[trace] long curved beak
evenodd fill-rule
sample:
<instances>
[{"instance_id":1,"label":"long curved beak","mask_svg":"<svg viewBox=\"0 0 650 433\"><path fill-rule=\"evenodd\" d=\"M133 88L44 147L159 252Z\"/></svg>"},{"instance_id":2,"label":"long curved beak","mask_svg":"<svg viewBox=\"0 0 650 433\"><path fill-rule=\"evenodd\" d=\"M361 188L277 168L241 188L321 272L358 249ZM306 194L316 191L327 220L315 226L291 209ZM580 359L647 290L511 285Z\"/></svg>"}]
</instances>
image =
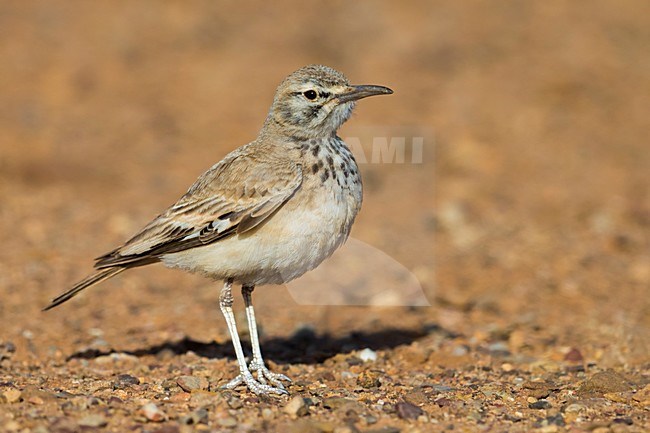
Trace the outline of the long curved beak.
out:
<instances>
[{"instance_id":1,"label":"long curved beak","mask_svg":"<svg viewBox=\"0 0 650 433\"><path fill-rule=\"evenodd\" d=\"M394 93L390 88L384 86L374 85L354 85L356 86L351 86L351 90L340 95L336 98L342 103L354 101L371 96L378 95L385 95Z\"/></svg>"}]
</instances>

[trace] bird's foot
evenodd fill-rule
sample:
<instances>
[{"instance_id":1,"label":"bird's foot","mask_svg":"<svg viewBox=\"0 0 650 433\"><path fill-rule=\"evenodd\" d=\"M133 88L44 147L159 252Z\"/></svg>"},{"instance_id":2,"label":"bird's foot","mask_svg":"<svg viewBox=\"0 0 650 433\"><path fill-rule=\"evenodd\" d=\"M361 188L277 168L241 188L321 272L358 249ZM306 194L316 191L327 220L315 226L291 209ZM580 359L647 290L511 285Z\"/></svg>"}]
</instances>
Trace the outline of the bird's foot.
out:
<instances>
[{"instance_id":1,"label":"bird's foot","mask_svg":"<svg viewBox=\"0 0 650 433\"><path fill-rule=\"evenodd\" d=\"M280 382L278 386L272 386L267 384L265 379L256 380L248 369L222 387L226 389L233 389L243 383L251 391L257 395L279 394L280 395L289 393L284 388ZM272 373L267 370L270 375L276 375ZM272 384L271 379L267 377ZM257 376L260 376L259 371ZM277 382L277 379L273 379Z\"/></svg>"},{"instance_id":2,"label":"bird's foot","mask_svg":"<svg viewBox=\"0 0 650 433\"><path fill-rule=\"evenodd\" d=\"M249 370L252 372L257 372L257 378L259 382L263 384L267 384L267 381L272 385L280 389L285 390L284 386L281 381L292 382L290 378L283 374L271 372L266 366L263 360L257 360L253 359L249 365Z\"/></svg>"}]
</instances>

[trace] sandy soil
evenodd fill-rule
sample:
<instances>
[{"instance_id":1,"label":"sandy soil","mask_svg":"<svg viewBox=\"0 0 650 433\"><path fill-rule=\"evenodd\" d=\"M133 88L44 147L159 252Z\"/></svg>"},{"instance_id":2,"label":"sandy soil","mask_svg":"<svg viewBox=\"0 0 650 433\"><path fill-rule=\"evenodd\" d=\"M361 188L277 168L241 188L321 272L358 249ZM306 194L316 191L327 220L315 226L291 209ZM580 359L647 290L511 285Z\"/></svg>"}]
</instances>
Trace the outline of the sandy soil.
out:
<instances>
[{"instance_id":1,"label":"sandy soil","mask_svg":"<svg viewBox=\"0 0 650 433\"><path fill-rule=\"evenodd\" d=\"M349 432L509 431L640 432L650 430L650 153L648 149L650 74L648 55L650 6L645 1L604 2L311 2L75 2L30 1L0 4L0 253L0 431L32 433L92 431L173 433L194 431ZM180 195L203 170L258 133L278 81L294 69L317 61L344 71L353 82L389 85L396 94L362 102L340 135L359 139L365 154L372 154L372 137L423 137L423 163L364 163L365 202L352 236L386 254L416 276L431 306L339 306L293 295L311 284L260 288L254 293L264 352L271 367L294 378L288 398L259 398L244 390L223 391L218 388L236 373L230 340L217 307L218 284L158 266L128 272L47 313L39 312L48 300L91 271L92 259L119 244ZM319 282L354 280L353 287L378 287L399 294L408 289L389 270L352 254L345 271L320 273ZM355 304L354 292L330 302Z\"/></svg>"}]
</instances>

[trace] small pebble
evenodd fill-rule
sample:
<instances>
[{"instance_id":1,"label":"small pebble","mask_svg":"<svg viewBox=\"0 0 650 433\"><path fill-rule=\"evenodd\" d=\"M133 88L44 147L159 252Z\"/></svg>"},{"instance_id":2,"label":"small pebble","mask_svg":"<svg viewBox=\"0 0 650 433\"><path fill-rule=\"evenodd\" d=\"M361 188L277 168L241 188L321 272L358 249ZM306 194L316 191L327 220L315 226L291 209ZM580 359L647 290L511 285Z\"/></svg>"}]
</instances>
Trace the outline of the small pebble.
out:
<instances>
[{"instance_id":1,"label":"small pebble","mask_svg":"<svg viewBox=\"0 0 650 433\"><path fill-rule=\"evenodd\" d=\"M241 399L234 396L230 397L227 401L228 406L232 409L239 409L243 407L243 403Z\"/></svg>"},{"instance_id":2,"label":"small pebble","mask_svg":"<svg viewBox=\"0 0 650 433\"><path fill-rule=\"evenodd\" d=\"M650 406L650 384L636 392L632 398L639 403L644 406Z\"/></svg>"},{"instance_id":3,"label":"small pebble","mask_svg":"<svg viewBox=\"0 0 650 433\"><path fill-rule=\"evenodd\" d=\"M283 409L283 412L293 417L298 417L303 416L307 414L309 410L308 408L306 399L300 396L295 396L287 403Z\"/></svg>"},{"instance_id":4,"label":"small pebble","mask_svg":"<svg viewBox=\"0 0 650 433\"><path fill-rule=\"evenodd\" d=\"M160 422L165 421L167 417L165 413L161 410L153 403L147 403L141 408L141 412L144 417L148 420L154 422Z\"/></svg>"},{"instance_id":5,"label":"small pebble","mask_svg":"<svg viewBox=\"0 0 650 433\"><path fill-rule=\"evenodd\" d=\"M9 359L12 357L16 350L16 346L11 342L0 342L0 362L4 359Z\"/></svg>"},{"instance_id":6,"label":"small pebble","mask_svg":"<svg viewBox=\"0 0 650 433\"><path fill-rule=\"evenodd\" d=\"M336 410L342 407L356 403L356 400L351 399L342 397L331 397L325 398L322 402L323 407L329 409Z\"/></svg>"},{"instance_id":7,"label":"small pebble","mask_svg":"<svg viewBox=\"0 0 650 433\"><path fill-rule=\"evenodd\" d=\"M366 424L370 425L374 424L378 422L378 418L376 416L372 415L366 415L361 418L365 421Z\"/></svg>"},{"instance_id":8,"label":"small pebble","mask_svg":"<svg viewBox=\"0 0 650 433\"><path fill-rule=\"evenodd\" d=\"M508 344L502 341L498 341L488 345L488 349L491 355L494 356L508 356L512 353L510 353Z\"/></svg>"},{"instance_id":9,"label":"small pebble","mask_svg":"<svg viewBox=\"0 0 650 433\"><path fill-rule=\"evenodd\" d=\"M582 362L584 359L580 351L576 348L572 348L565 354L564 359L565 361L574 362Z\"/></svg>"},{"instance_id":10,"label":"small pebble","mask_svg":"<svg viewBox=\"0 0 650 433\"><path fill-rule=\"evenodd\" d=\"M114 389L118 389L134 385L139 385L140 381L137 377L127 374L119 374L117 378L113 385Z\"/></svg>"},{"instance_id":11,"label":"small pebble","mask_svg":"<svg viewBox=\"0 0 650 433\"><path fill-rule=\"evenodd\" d=\"M334 381L337 379L331 371L324 371L320 376L320 377L322 380L323 381Z\"/></svg>"},{"instance_id":12,"label":"small pebble","mask_svg":"<svg viewBox=\"0 0 650 433\"><path fill-rule=\"evenodd\" d=\"M400 401L402 402L397 403L396 409L399 418L404 419L417 419L421 416L424 415L424 411L419 407L411 403L404 401Z\"/></svg>"},{"instance_id":13,"label":"small pebble","mask_svg":"<svg viewBox=\"0 0 650 433\"><path fill-rule=\"evenodd\" d=\"M108 404L111 405L121 404L124 402L120 398L115 396L111 396L108 400Z\"/></svg>"},{"instance_id":14,"label":"small pebble","mask_svg":"<svg viewBox=\"0 0 650 433\"><path fill-rule=\"evenodd\" d=\"M358 355L359 359L360 359L365 362L373 362L377 360L377 353L369 348L364 348Z\"/></svg>"},{"instance_id":15,"label":"small pebble","mask_svg":"<svg viewBox=\"0 0 650 433\"><path fill-rule=\"evenodd\" d=\"M630 391L632 388L625 378L619 374L611 370L607 370L595 374L581 385L578 391L579 394L586 397L590 396L599 397L606 393L621 392Z\"/></svg>"},{"instance_id":16,"label":"small pebble","mask_svg":"<svg viewBox=\"0 0 650 433\"><path fill-rule=\"evenodd\" d=\"M547 397L550 395L553 385L545 382L534 382L530 381L524 383L523 388L528 392L529 396L535 399L542 399ZM529 401L530 404L534 401Z\"/></svg>"},{"instance_id":17,"label":"small pebble","mask_svg":"<svg viewBox=\"0 0 650 433\"><path fill-rule=\"evenodd\" d=\"M187 392L191 392L194 390L206 390L210 384L206 378L193 376L181 376L177 378L176 382L180 388Z\"/></svg>"},{"instance_id":18,"label":"small pebble","mask_svg":"<svg viewBox=\"0 0 650 433\"><path fill-rule=\"evenodd\" d=\"M360 373L357 379L357 384L365 389L379 387L381 383L380 380L380 376L378 372L370 370L368 370Z\"/></svg>"},{"instance_id":19,"label":"small pebble","mask_svg":"<svg viewBox=\"0 0 650 433\"><path fill-rule=\"evenodd\" d=\"M5 390L2 394L3 400L7 402L8 403L14 403L19 401L21 397L21 393L22 394L20 390L13 388L12 388Z\"/></svg>"},{"instance_id":20,"label":"small pebble","mask_svg":"<svg viewBox=\"0 0 650 433\"><path fill-rule=\"evenodd\" d=\"M613 423L616 424L633 425L634 423L632 418L630 417L618 417L620 418L615 418L613 419Z\"/></svg>"},{"instance_id":21,"label":"small pebble","mask_svg":"<svg viewBox=\"0 0 650 433\"><path fill-rule=\"evenodd\" d=\"M43 398L42 398L38 396L32 396L27 399L28 402L35 405L42 405L44 402Z\"/></svg>"},{"instance_id":22,"label":"small pebble","mask_svg":"<svg viewBox=\"0 0 650 433\"><path fill-rule=\"evenodd\" d=\"M172 395L170 398L170 401L177 403L190 401L191 395L191 394L183 391Z\"/></svg>"},{"instance_id":23,"label":"small pebble","mask_svg":"<svg viewBox=\"0 0 650 433\"><path fill-rule=\"evenodd\" d=\"M454 356L459 357L464 356L468 354L468 349L466 346L462 345L458 345L453 348L451 353L453 357Z\"/></svg>"},{"instance_id":24,"label":"small pebble","mask_svg":"<svg viewBox=\"0 0 650 433\"><path fill-rule=\"evenodd\" d=\"M404 400L414 404L417 405L423 405L428 403L429 399L427 395L423 392L418 390L414 390L414 391L409 392L404 395Z\"/></svg>"},{"instance_id":25,"label":"small pebble","mask_svg":"<svg viewBox=\"0 0 650 433\"><path fill-rule=\"evenodd\" d=\"M274 417L273 411L269 408L263 408L261 412L262 417L265 421L269 421L273 419Z\"/></svg>"},{"instance_id":26,"label":"small pebble","mask_svg":"<svg viewBox=\"0 0 650 433\"><path fill-rule=\"evenodd\" d=\"M563 416L563 415L558 413L558 414L551 416L549 416L544 420L550 425L565 426L566 424L565 420Z\"/></svg>"},{"instance_id":27,"label":"small pebble","mask_svg":"<svg viewBox=\"0 0 650 433\"><path fill-rule=\"evenodd\" d=\"M607 393L603 394L604 398L613 402L619 403L628 404L631 402L631 393L627 392L615 392L611 393Z\"/></svg>"},{"instance_id":28,"label":"small pebble","mask_svg":"<svg viewBox=\"0 0 650 433\"><path fill-rule=\"evenodd\" d=\"M196 425L200 423L207 424L208 418L208 411L204 408L200 408L193 412L188 415L179 418L179 423L187 425Z\"/></svg>"},{"instance_id":29,"label":"small pebble","mask_svg":"<svg viewBox=\"0 0 650 433\"><path fill-rule=\"evenodd\" d=\"M214 404L216 400L220 400L223 398L219 393L202 390L196 390L190 394L190 402L197 406L203 406L210 405Z\"/></svg>"},{"instance_id":30,"label":"small pebble","mask_svg":"<svg viewBox=\"0 0 650 433\"><path fill-rule=\"evenodd\" d=\"M529 408L532 409L536 409L538 410L551 408L552 407L551 403L546 400L542 399L529 404Z\"/></svg>"}]
</instances>

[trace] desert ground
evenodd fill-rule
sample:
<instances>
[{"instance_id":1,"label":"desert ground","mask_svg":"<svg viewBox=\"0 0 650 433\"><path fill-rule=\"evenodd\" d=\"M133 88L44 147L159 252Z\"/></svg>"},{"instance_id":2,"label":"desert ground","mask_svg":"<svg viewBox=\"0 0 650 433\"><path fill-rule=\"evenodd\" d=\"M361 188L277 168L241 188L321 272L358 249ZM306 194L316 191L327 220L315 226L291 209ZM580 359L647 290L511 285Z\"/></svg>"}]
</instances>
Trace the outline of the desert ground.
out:
<instances>
[{"instance_id":1,"label":"desert ground","mask_svg":"<svg viewBox=\"0 0 650 433\"><path fill-rule=\"evenodd\" d=\"M650 430L650 62L650 4L644 1L414 2L34 1L0 3L0 431L26 433L105 432L407 432L644 432ZM291 71L310 63L326 64L345 73L353 83L389 85L395 94L363 100L339 134L354 145L364 182L364 205L351 234L355 246L310 279L255 289L254 298L264 354L271 369L292 377L288 397L257 396L243 388L220 389L237 371L233 348L217 303L221 283L155 265L130 271L93 288L53 311L41 312L49 300L92 271L93 258L114 249L182 195L197 176L235 148L254 139L265 118L277 84ZM405 159L372 153L392 139L404 141ZM246 351L250 348L240 296L234 303Z\"/></svg>"}]
</instances>

